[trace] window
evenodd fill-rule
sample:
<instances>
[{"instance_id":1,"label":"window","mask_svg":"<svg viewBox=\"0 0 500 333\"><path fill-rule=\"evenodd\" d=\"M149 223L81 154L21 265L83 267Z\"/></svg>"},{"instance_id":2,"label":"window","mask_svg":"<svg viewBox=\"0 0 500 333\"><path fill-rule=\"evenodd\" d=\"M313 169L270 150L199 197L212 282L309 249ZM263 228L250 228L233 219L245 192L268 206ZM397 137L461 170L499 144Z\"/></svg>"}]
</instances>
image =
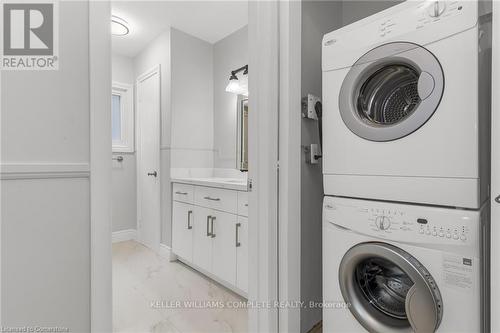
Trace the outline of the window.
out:
<instances>
[{"instance_id":1,"label":"window","mask_svg":"<svg viewBox=\"0 0 500 333\"><path fill-rule=\"evenodd\" d=\"M113 141L117 141L121 140L121 97L122 96L113 94L112 97L112 139Z\"/></svg>"},{"instance_id":2,"label":"window","mask_svg":"<svg viewBox=\"0 0 500 333\"><path fill-rule=\"evenodd\" d=\"M123 84L114 82L112 86L112 94L111 117L112 129L111 127L112 139L112 152L134 152L134 129L133 94L132 85Z\"/></svg>"}]
</instances>

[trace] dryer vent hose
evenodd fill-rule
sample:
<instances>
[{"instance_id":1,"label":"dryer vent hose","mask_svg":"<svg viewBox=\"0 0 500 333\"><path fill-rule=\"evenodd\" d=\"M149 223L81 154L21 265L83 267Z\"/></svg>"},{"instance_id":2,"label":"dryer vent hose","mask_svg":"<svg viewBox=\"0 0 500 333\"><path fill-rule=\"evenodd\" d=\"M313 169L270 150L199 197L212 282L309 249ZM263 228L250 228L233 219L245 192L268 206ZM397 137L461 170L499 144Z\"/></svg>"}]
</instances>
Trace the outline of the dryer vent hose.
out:
<instances>
[{"instance_id":1,"label":"dryer vent hose","mask_svg":"<svg viewBox=\"0 0 500 333\"><path fill-rule=\"evenodd\" d=\"M315 110L318 120L318 127L319 135L320 149L321 153L323 150L322 145L323 141L322 128L322 103L318 101L314 106ZM321 156L323 155L316 155L313 157L317 160L323 157Z\"/></svg>"}]
</instances>

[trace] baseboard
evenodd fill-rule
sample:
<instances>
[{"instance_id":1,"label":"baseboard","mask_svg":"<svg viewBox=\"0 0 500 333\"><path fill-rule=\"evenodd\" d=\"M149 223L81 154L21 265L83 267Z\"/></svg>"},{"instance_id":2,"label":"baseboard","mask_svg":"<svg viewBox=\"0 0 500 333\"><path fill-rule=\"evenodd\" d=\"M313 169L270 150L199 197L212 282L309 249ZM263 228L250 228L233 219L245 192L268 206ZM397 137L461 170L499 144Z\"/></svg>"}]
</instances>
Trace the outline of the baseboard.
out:
<instances>
[{"instance_id":1,"label":"baseboard","mask_svg":"<svg viewBox=\"0 0 500 333\"><path fill-rule=\"evenodd\" d=\"M176 255L172 253L171 247L168 246L162 243L160 243L159 250L158 254L163 257L171 261L175 261L177 259Z\"/></svg>"},{"instance_id":2,"label":"baseboard","mask_svg":"<svg viewBox=\"0 0 500 333\"><path fill-rule=\"evenodd\" d=\"M137 230L135 229L128 229L124 230L118 231L112 233L112 242L114 243L131 240L136 240L137 238Z\"/></svg>"}]
</instances>

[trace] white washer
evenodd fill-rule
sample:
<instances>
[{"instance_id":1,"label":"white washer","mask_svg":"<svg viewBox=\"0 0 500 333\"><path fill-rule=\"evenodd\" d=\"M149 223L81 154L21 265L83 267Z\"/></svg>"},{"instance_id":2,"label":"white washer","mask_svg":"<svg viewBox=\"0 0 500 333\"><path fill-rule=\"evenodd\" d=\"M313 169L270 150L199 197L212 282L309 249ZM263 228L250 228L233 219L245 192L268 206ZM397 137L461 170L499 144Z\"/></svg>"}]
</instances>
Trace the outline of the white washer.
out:
<instances>
[{"instance_id":1,"label":"white washer","mask_svg":"<svg viewBox=\"0 0 500 333\"><path fill-rule=\"evenodd\" d=\"M483 290L488 287L487 274L484 263L488 254L481 249L488 247L482 241L482 235L487 232L488 206L480 211L464 210L331 197L325 197L323 223L323 325L325 333L371 332L378 333L485 332L483 325L487 325L488 301Z\"/></svg>"},{"instance_id":2,"label":"white washer","mask_svg":"<svg viewBox=\"0 0 500 333\"><path fill-rule=\"evenodd\" d=\"M323 41L323 166L325 194L351 197L421 203L478 209L488 196L491 54L491 16L485 15L479 17L478 1L408 1L325 35Z\"/></svg>"}]
</instances>

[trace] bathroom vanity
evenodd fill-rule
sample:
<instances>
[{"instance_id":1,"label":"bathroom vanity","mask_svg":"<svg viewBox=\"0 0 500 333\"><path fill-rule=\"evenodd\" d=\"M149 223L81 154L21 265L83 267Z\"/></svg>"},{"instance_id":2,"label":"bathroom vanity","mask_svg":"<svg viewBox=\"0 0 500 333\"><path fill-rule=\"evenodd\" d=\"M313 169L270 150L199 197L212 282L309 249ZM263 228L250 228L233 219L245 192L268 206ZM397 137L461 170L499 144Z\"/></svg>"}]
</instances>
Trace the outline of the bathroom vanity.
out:
<instances>
[{"instance_id":1,"label":"bathroom vanity","mask_svg":"<svg viewBox=\"0 0 500 333\"><path fill-rule=\"evenodd\" d=\"M208 178L173 178L172 183L172 252L183 262L213 279L244 297L247 297L248 287L248 197L246 180L242 179Z\"/></svg>"}]
</instances>

